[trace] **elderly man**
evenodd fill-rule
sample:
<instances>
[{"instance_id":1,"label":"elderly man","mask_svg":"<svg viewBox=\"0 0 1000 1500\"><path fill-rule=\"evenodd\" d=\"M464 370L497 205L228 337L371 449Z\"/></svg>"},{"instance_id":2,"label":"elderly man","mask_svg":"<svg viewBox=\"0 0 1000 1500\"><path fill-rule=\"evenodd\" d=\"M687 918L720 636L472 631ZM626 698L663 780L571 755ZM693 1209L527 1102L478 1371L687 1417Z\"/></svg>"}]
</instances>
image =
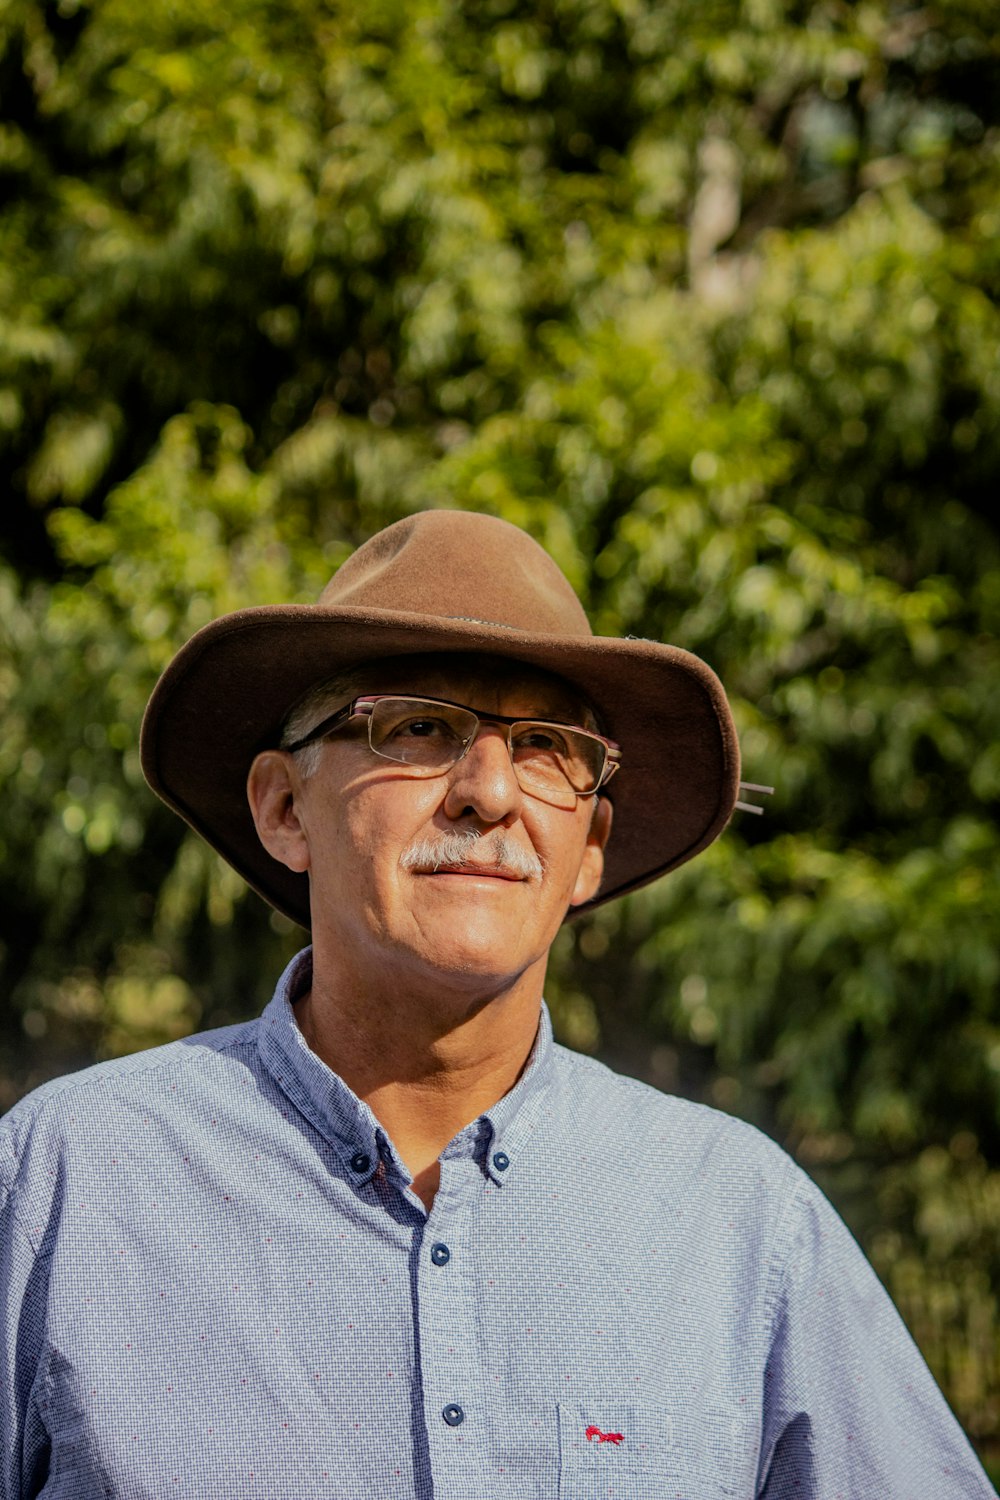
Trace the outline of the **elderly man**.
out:
<instances>
[{"instance_id":1,"label":"elderly man","mask_svg":"<svg viewBox=\"0 0 1000 1500\"><path fill-rule=\"evenodd\" d=\"M835 1212L783 1152L746 1125L639 1085L554 1045L542 998L547 955L564 918L660 875L703 849L725 827L739 784L736 740L722 688L703 663L670 645L594 638L566 579L521 531L483 516L430 512L388 527L341 568L316 607L252 608L213 623L185 646L156 688L143 728L143 761L151 785L279 909L312 928L312 945L291 963L261 1019L92 1069L37 1090L7 1117L0 1140L5 1297L0 1488L4 1497L268 1497L272 1500L707 1500L711 1497L838 1500L965 1500L993 1493L891 1306Z\"/></svg>"}]
</instances>

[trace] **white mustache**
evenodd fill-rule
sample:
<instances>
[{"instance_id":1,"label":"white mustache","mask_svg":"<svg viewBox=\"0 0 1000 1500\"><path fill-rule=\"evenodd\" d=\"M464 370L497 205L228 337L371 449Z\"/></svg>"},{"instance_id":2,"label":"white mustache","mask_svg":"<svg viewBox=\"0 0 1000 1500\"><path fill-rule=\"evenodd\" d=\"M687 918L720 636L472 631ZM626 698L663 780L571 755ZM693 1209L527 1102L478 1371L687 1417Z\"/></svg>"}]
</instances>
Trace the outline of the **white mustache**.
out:
<instances>
[{"instance_id":1,"label":"white mustache","mask_svg":"<svg viewBox=\"0 0 1000 1500\"><path fill-rule=\"evenodd\" d=\"M472 830L455 830L434 838L424 838L416 841L406 848L400 857L400 865L403 870L432 873L444 866L490 868L522 879L541 878L544 869L541 859L499 830L484 836Z\"/></svg>"}]
</instances>

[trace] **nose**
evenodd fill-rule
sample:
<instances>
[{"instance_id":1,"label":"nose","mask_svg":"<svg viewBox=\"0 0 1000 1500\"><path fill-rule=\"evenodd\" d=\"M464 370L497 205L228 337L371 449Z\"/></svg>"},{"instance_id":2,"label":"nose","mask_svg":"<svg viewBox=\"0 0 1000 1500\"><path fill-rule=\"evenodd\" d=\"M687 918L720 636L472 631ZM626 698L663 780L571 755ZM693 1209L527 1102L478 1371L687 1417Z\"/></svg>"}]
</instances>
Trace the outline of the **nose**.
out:
<instances>
[{"instance_id":1,"label":"nose","mask_svg":"<svg viewBox=\"0 0 1000 1500\"><path fill-rule=\"evenodd\" d=\"M482 723L470 749L448 774L449 784L444 803L444 811L451 819L473 816L486 825L510 823L519 811L522 795L510 756L506 732L501 726Z\"/></svg>"}]
</instances>

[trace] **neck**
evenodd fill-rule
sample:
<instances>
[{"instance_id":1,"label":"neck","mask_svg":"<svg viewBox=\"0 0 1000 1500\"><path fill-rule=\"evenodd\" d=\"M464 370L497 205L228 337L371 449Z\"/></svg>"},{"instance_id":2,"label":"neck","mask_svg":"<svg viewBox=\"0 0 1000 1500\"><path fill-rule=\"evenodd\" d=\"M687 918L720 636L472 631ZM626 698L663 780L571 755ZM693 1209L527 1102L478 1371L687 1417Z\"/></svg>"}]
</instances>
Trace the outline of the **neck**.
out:
<instances>
[{"instance_id":1,"label":"neck","mask_svg":"<svg viewBox=\"0 0 1000 1500\"><path fill-rule=\"evenodd\" d=\"M429 1209L439 1182L439 1153L459 1131L496 1103L518 1081L537 1034L543 975L530 971L509 985L470 987L467 975L457 994L444 975L431 990L363 985L314 956L313 987L295 1005L296 1019L310 1047L348 1084L379 1120L414 1179L414 1190Z\"/></svg>"}]
</instances>

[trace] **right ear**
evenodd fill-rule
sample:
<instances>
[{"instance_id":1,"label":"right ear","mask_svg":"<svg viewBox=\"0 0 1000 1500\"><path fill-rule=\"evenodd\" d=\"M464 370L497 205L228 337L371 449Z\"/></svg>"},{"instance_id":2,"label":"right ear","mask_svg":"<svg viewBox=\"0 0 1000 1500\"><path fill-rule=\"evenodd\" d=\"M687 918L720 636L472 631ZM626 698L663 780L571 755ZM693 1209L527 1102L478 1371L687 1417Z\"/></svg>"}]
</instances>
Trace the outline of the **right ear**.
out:
<instances>
[{"instance_id":1,"label":"right ear","mask_svg":"<svg viewBox=\"0 0 1000 1500\"><path fill-rule=\"evenodd\" d=\"M294 872L300 873L308 870L310 863L308 842L298 807L301 784L291 753L279 750L267 750L257 755L252 764L247 779L247 796L258 835L266 851Z\"/></svg>"}]
</instances>

